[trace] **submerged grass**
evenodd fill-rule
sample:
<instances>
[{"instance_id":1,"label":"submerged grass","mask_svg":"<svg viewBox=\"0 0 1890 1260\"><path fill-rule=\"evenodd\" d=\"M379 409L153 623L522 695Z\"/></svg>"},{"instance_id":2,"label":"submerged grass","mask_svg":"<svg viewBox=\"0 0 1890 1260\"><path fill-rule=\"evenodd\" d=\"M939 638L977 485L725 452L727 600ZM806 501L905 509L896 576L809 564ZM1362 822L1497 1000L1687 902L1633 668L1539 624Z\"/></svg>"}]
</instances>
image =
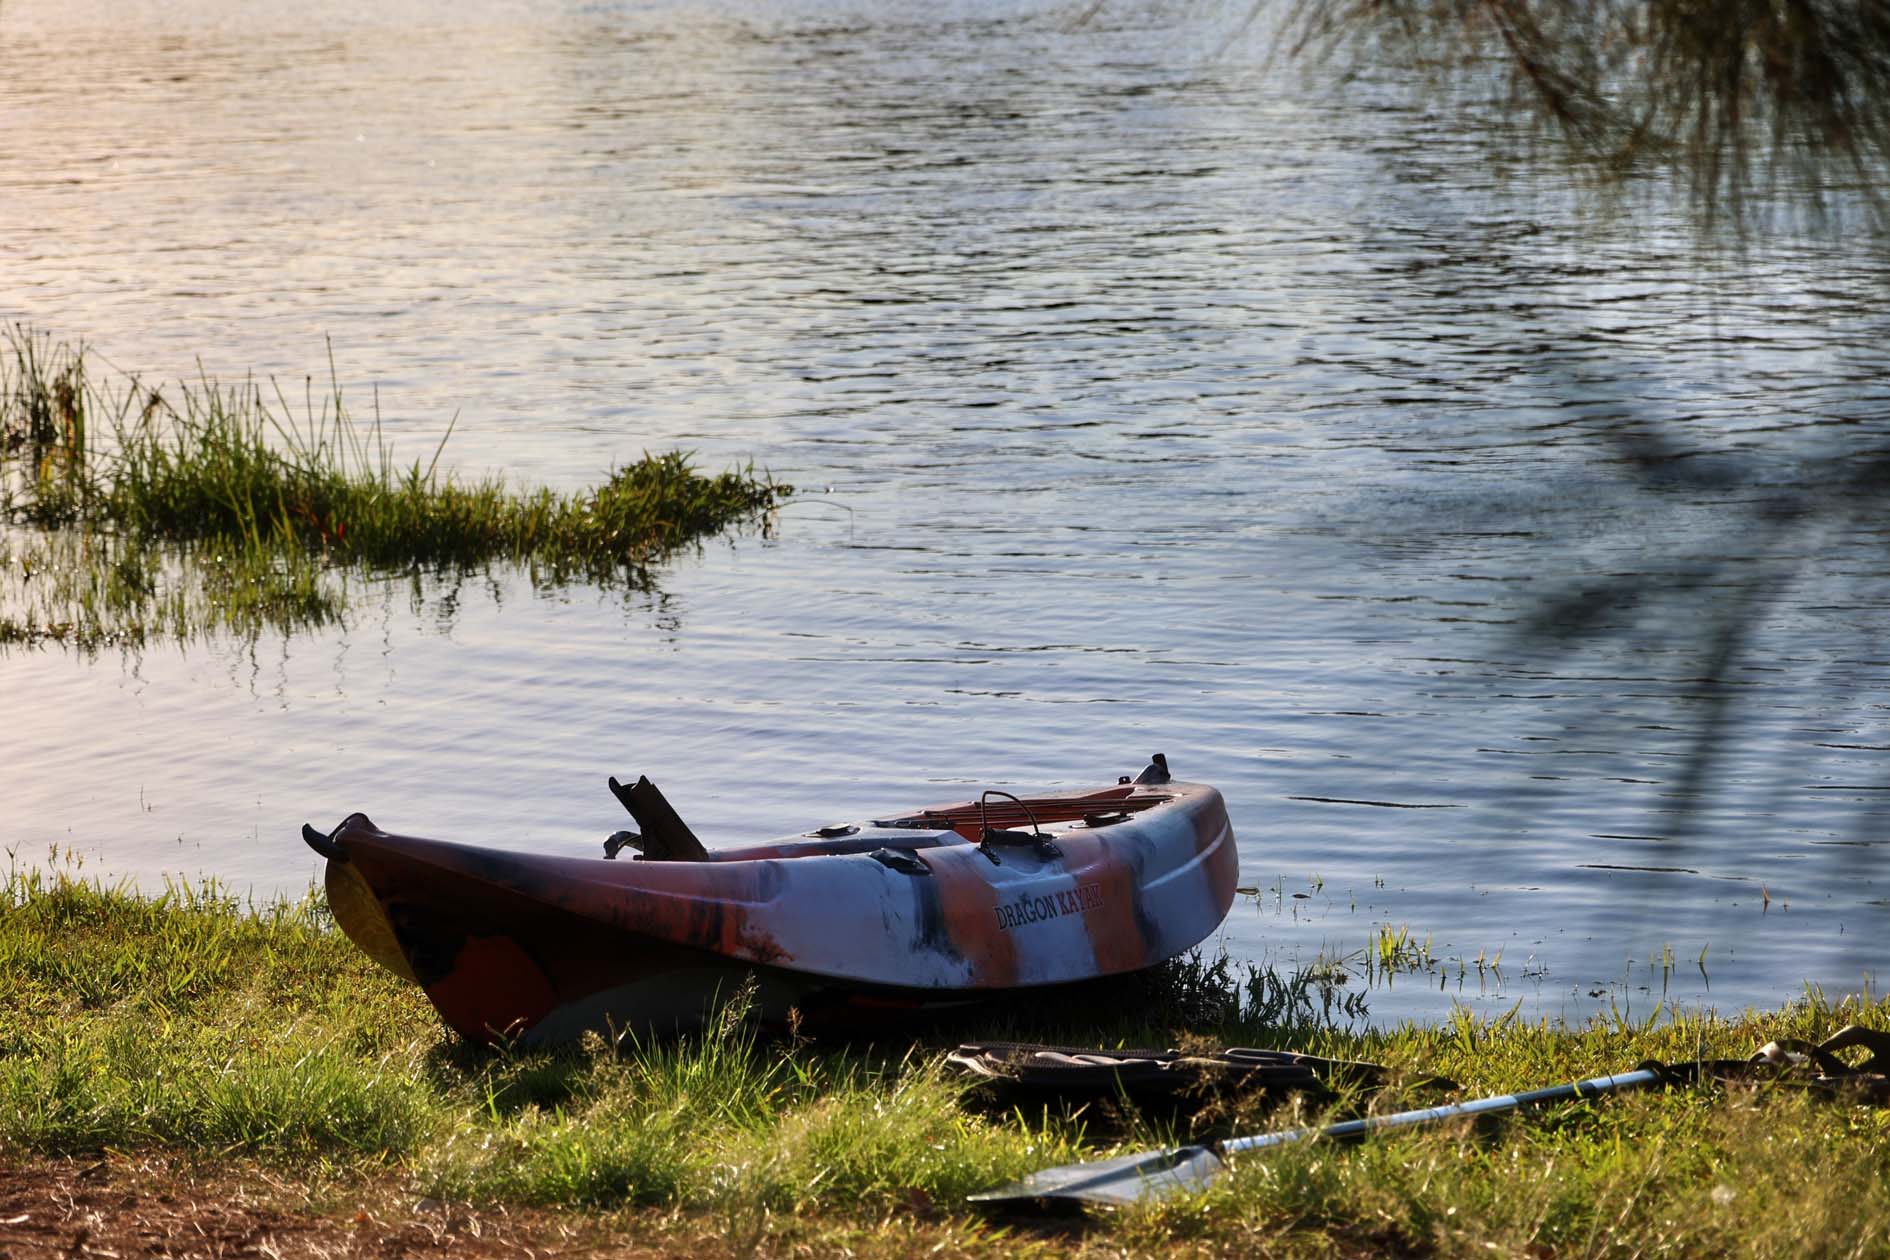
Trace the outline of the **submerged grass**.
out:
<instances>
[{"instance_id":1,"label":"submerged grass","mask_svg":"<svg viewBox=\"0 0 1890 1260\"><path fill-rule=\"evenodd\" d=\"M86 645L264 624L292 630L333 620L347 604L348 588L336 572L472 571L498 562L521 566L536 583L648 584L654 568L701 539L732 528L761 524L793 490L747 468L704 476L682 452L652 453L613 471L600 485L574 493L516 487L497 475L468 480L440 468L443 439L426 460L397 461L377 419L364 425L352 418L337 387L292 403L274 383L225 385L209 378L156 390L133 376L96 372L84 351L14 325L0 335L0 518L10 524L0 642L62 641ZM56 579L31 585L39 572Z\"/></svg>"},{"instance_id":2,"label":"submerged grass","mask_svg":"<svg viewBox=\"0 0 1890 1260\"><path fill-rule=\"evenodd\" d=\"M152 642L221 635L250 640L269 628L285 632L320 628L343 620L353 587L347 570L323 563L319 557L247 547L177 547L95 530L66 528L49 531L23 530L0 532L0 644L56 643L88 652L111 647L138 648Z\"/></svg>"},{"instance_id":3,"label":"submerged grass","mask_svg":"<svg viewBox=\"0 0 1890 1260\"><path fill-rule=\"evenodd\" d=\"M478 1053L445 1035L421 995L373 965L335 930L319 900L252 906L211 887L175 885L156 897L30 871L0 887L0 1153L11 1157L137 1149L214 1163L232 1156L398 1185L410 1194L486 1203L680 1214L719 1233L731 1254L840 1247L881 1252L916 1206L957 1254L1014 1255L1031 1240L983 1225L959 1207L965 1194L1034 1169L1167 1140L1159 1126L1099 1127L1083 1117L991 1116L970 1109L940 1065L937 1043L1006 1032L1107 1042L1265 1042L1384 1062L1412 1076L1447 1074L1473 1095L1557 1082L1657 1059L1740 1056L1773 1037L1822 1035L1849 1021L1890 1026L1890 1002L1827 1003L1816 993L1780 1012L1726 1019L1691 1014L1636 1025L1612 1018L1576 1028L1457 1016L1433 1027L1378 1028L1322 1018L1315 985L1271 989L1225 964L1183 963L1132 989L1094 990L1066 1005L879 1047L768 1039L733 1017L686 1041L588 1045L562 1053ZM1890 1256L1890 1114L1783 1090L1696 1089L1566 1107L1483 1128L1464 1123L1341 1147L1318 1143L1246 1158L1208 1195L1115 1215L1057 1243L1059 1250L1104 1254L1669 1256ZM1377 1106L1435 1097L1412 1086L1392 1089ZM1266 1128L1296 1118L1291 1109L1241 1121Z\"/></svg>"}]
</instances>

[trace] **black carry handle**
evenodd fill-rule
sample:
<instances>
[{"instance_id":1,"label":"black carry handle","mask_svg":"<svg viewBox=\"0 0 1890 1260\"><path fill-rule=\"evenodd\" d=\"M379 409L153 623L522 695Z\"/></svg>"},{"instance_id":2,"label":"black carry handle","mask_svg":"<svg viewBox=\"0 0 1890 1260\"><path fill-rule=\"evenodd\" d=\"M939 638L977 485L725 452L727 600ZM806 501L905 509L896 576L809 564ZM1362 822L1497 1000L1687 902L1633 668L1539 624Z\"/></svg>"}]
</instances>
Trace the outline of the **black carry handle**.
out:
<instances>
[{"instance_id":1,"label":"black carry handle","mask_svg":"<svg viewBox=\"0 0 1890 1260\"><path fill-rule=\"evenodd\" d=\"M1030 845L1040 859L1049 860L1063 856L1061 851L1048 834L1043 831L1028 803L1011 793L996 789L988 789L981 796L978 803L980 815L980 850L996 865L999 860L992 846L1000 843ZM1028 832L994 828L989 824L988 801L993 796L1006 798L1018 805L1030 823L1032 830Z\"/></svg>"},{"instance_id":2,"label":"black carry handle","mask_svg":"<svg viewBox=\"0 0 1890 1260\"><path fill-rule=\"evenodd\" d=\"M303 838L310 848L329 861L346 861L346 855L330 835L320 832L311 825L304 823L302 830Z\"/></svg>"}]
</instances>

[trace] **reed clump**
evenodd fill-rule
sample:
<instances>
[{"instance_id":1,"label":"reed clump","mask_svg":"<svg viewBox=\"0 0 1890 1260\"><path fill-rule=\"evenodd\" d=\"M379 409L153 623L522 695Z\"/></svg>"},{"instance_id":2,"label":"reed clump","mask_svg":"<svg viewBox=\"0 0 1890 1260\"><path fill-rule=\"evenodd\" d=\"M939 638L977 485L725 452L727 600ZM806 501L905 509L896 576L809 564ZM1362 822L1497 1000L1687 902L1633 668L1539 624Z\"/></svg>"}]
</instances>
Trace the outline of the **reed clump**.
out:
<instances>
[{"instance_id":1,"label":"reed clump","mask_svg":"<svg viewBox=\"0 0 1890 1260\"><path fill-rule=\"evenodd\" d=\"M85 351L15 325L0 335L0 515L12 526L9 613L0 614L0 640L132 641L184 627L238 627L269 621L290 629L333 620L347 603L347 584L323 581L325 571L468 572L498 563L520 566L539 585L577 581L644 587L660 564L705 538L733 529L763 527L792 489L746 467L707 476L682 452L648 453L576 493L513 486L500 476L463 477L440 467L445 437L426 460L397 460L378 420L356 421L336 387L293 404L274 383L225 386L209 378L153 390L136 377L98 372ZM34 571L90 574L41 585L34 599L21 599L21 588Z\"/></svg>"}]
</instances>

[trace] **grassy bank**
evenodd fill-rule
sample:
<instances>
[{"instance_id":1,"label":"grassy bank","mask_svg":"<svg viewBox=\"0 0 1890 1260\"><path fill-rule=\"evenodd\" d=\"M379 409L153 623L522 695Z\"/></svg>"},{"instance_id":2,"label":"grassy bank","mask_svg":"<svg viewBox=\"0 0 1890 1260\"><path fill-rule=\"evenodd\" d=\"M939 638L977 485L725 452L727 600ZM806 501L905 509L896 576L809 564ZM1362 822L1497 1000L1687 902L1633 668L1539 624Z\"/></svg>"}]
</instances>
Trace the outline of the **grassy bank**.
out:
<instances>
[{"instance_id":1,"label":"grassy bank","mask_svg":"<svg viewBox=\"0 0 1890 1260\"><path fill-rule=\"evenodd\" d=\"M63 878L15 876L0 895L0 1148L13 1160L106 1152L207 1166L299 1170L299 1184L337 1186L335 1206L369 1191L480 1205L545 1208L717 1239L732 1254L844 1245L890 1254L916 1208L932 1241L955 1253L1005 1255L1032 1250L1306 1255L1890 1255L1890 1117L1784 1090L1685 1090L1562 1109L1483 1129L1449 1127L1341 1147L1314 1145L1246 1159L1207 1197L1116 1215L1078 1236L1009 1235L960 1210L963 1195L1040 1167L1163 1140L1148 1126L1106 1127L1082 1117L992 1116L967 1108L929 1040L869 1046L764 1040L735 1020L684 1043L539 1054L476 1054L444 1035L423 997L370 963L331 927L318 903L248 907L213 890L176 888L152 900ZM1134 1041L1203 1038L1377 1059L1416 1076L1442 1072L1472 1094L1512 1090L1663 1059L1737 1055L1777 1035L1819 1036L1848 1021L1890 1025L1890 1004L1827 1006L1814 998L1774 1014L1574 1028L1457 1019L1435 1027L1345 1031L1323 1024L1305 989L1196 965L1027 1016L1015 1011L941 1034L943 1041L1002 1032Z\"/></svg>"},{"instance_id":2,"label":"grassy bank","mask_svg":"<svg viewBox=\"0 0 1890 1260\"><path fill-rule=\"evenodd\" d=\"M647 454L577 494L515 486L498 476L468 479L441 468L443 442L423 459L397 460L377 420L357 423L336 387L292 401L274 382L225 385L210 379L152 388L136 377L98 370L83 350L15 326L0 336L0 518L10 525L0 592L0 642L62 641L88 646L266 624L292 630L339 617L348 600L347 572L468 572L497 563L520 566L538 583L648 584L656 567L709 535L764 522L791 490L748 468L704 476L679 452Z\"/></svg>"}]
</instances>

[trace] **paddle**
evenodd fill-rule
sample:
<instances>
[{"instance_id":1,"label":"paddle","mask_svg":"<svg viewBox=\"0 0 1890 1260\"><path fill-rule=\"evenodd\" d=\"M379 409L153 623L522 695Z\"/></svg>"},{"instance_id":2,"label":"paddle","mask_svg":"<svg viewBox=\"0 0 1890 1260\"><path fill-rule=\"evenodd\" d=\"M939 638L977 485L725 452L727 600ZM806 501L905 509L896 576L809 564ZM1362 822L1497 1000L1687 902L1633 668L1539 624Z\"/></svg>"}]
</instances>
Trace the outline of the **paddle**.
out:
<instances>
[{"instance_id":1,"label":"paddle","mask_svg":"<svg viewBox=\"0 0 1890 1260\"><path fill-rule=\"evenodd\" d=\"M1590 1097L1652 1085L1663 1081L1663 1073L1653 1066L1633 1071L1524 1092L1286 1131L1233 1138L1215 1143L1185 1146L1048 1169L1027 1175L1022 1181L969 1197L973 1202L1009 1206L1117 1206L1205 1189L1224 1171L1224 1157L1318 1137L1346 1138L1466 1116L1506 1113L1528 1107Z\"/></svg>"}]
</instances>

